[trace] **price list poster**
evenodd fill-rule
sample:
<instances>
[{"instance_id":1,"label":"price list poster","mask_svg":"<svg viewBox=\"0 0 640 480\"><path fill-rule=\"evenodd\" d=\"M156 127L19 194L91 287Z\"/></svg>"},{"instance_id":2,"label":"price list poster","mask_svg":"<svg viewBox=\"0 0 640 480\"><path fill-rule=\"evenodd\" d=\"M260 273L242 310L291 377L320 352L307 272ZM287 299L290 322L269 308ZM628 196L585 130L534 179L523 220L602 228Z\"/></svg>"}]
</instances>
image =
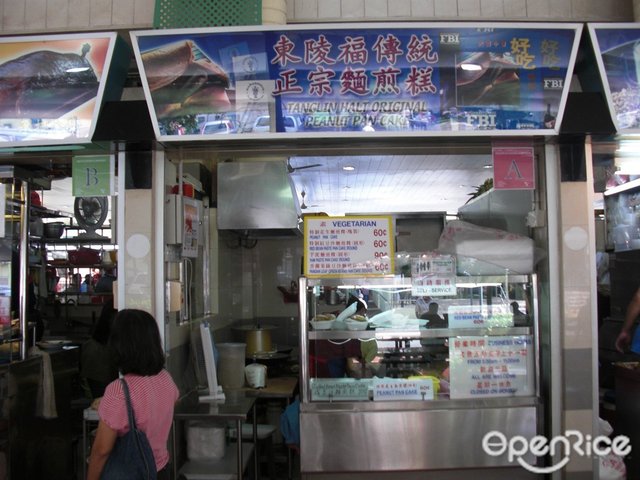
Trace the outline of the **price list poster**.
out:
<instances>
[{"instance_id":1,"label":"price list poster","mask_svg":"<svg viewBox=\"0 0 640 480\"><path fill-rule=\"evenodd\" d=\"M304 243L305 247L304 274L308 277L384 276L394 273L394 248L392 221L391 216L355 216L341 217L311 216L304 219Z\"/></svg>"}]
</instances>

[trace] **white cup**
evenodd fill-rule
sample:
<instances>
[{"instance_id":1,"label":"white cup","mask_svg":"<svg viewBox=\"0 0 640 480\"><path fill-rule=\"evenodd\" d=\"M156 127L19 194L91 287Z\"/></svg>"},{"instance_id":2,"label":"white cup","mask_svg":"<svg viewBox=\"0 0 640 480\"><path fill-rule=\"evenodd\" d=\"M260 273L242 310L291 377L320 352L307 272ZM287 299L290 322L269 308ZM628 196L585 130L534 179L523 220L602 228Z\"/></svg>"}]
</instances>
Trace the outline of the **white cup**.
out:
<instances>
[{"instance_id":1,"label":"white cup","mask_svg":"<svg viewBox=\"0 0 640 480\"><path fill-rule=\"evenodd\" d=\"M245 373L247 384L252 388L262 388L266 386L266 382L267 366L262 364L257 363L253 363L245 366Z\"/></svg>"}]
</instances>

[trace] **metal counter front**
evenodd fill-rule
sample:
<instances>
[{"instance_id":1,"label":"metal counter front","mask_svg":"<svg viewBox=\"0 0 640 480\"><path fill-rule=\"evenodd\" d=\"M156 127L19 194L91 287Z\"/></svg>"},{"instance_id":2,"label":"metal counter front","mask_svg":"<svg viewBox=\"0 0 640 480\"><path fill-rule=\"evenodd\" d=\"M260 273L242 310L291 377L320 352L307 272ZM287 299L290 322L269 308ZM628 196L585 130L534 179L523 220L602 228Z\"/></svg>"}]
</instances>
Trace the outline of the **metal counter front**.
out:
<instances>
[{"instance_id":1,"label":"metal counter front","mask_svg":"<svg viewBox=\"0 0 640 480\"><path fill-rule=\"evenodd\" d=\"M530 438L536 435L539 406L530 400L519 405L508 406L500 405L479 407L475 404L455 407L449 402L387 402L383 405L375 404L376 409L369 409L370 404L317 404L301 406L301 437L304 443L301 453L301 470L308 473L319 472L341 472L430 470L509 466L505 456L495 457L487 455L482 449L482 436L493 430L501 432L508 438L518 435ZM533 455L522 458L529 463L535 464Z\"/></svg>"},{"instance_id":2,"label":"metal counter front","mask_svg":"<svg viewBox=\"0 0 640 480\"><path fill-rule=\"evenodd\" d=\"M488 432L498 432L507 440L517 437L527 441L542 432L542 405L539 394L538 367L537 287L535 275L504 275L488 277L457 277L457 292L437 298L444 318L436 321L416 314L421 296L411 295L411 279L300 279L301 349L300 461L303 478L335 474L384 474L417 472L480 469L502 471L517 469L524 475L530 474L505 453L496 456L486 452L483 439ZM337 289L347 306L350 296L367 295L369 317L365 328L353 327L339 310L347 311L349 307L326 302L324 296ZM530 465L539 466L541 459L528 452L519 458Z\"/></svg>"}]
</instances>

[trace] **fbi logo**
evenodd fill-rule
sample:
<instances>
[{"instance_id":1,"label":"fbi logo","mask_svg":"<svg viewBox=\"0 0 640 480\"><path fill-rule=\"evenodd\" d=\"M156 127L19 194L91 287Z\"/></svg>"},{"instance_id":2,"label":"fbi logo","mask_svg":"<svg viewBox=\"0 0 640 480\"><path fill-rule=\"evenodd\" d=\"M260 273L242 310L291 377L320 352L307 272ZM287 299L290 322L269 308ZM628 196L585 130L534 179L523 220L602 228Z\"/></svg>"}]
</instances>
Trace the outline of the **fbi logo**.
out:
<instances>
[{"instance_id":1,"label":"fbi logo","mask_svg":"<svg viewBox=\"0 0 640 480\"><path fill-rule=\"evenodd\" d=\"M450 33L442 32L439 35L439 40L441 45L458 45L460 44L460 40L459 33L455 32Z\"/></svg>"},{"instance_id":2,"label":"fbi logo","mask_svg":"<svg viewBox=\"0 0 640 480\"><path fill-rule=\"evenodd\" d=\"M543 79L543 86L544 90L562 90L564 86L564 79L562 78L555 77L553 78L547 78Z\"/></svg>"}]
</instances>

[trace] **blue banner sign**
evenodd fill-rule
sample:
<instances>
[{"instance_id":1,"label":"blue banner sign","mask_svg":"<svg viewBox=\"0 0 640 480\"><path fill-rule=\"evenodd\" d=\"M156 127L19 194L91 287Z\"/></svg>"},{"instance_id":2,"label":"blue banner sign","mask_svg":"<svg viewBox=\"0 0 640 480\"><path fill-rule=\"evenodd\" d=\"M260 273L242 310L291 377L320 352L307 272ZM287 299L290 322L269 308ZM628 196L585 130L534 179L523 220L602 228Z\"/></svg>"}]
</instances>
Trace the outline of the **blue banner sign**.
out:
<instances>
[{"instance_id":1,"label":"blue banner sign","mask_svg":"<svg viewBox=\"0 0 640 480\"><path fill-rule=\"evenodd\" d=\"M238 134L263 134L294 133L301 136L386 132L390 135L439 135L463 132L475 134L498 133L557 133L575 57L579 29L573 24L510 26L454 24L359 26L290 27L273 30L202 29L183 31L132 32L137 59L159 136L185 140L197 136L234 137Z\"/></svg>"},{"instance_id":2,"label":"blue banner sign","mask_svg":"<svg viewBox=\"0 0 640 480\"><path fill-rule=\"evenodd\" d=\"M613 121L618 131L629 133L637 133L640 129L640 28L635 24L590 24L589 29L606 95Z\"/></svg>"}]
</instances>

